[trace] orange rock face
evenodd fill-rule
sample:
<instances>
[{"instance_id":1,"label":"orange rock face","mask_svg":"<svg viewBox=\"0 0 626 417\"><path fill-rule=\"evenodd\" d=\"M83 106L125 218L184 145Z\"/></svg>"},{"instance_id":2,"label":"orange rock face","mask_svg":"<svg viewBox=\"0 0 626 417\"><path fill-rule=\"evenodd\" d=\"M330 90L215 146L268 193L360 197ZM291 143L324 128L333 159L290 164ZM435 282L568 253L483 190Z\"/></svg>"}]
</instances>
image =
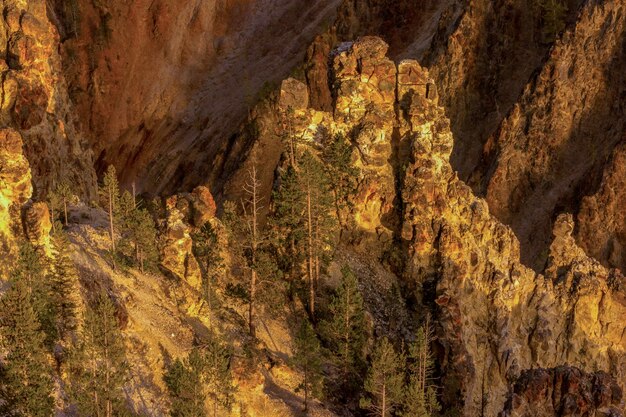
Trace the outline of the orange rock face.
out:
<instances>
[{"instance_id":1,"label":"orange rock face","mask_svg":"<svg viewBox=\"0 0 626 417\"><path fill-rule=\"evenodd\" d=\"M338 0L315 1L291 0L282 2L239 0L193 2L156 0L97 2L77 0L77 19L66 1L55 1L55 17L63 33L64 72L84 131L94 149L98 170L114 162L124 184L135 181L140 189L151 192L168 191L175 194L181 186L188 190L199 184L211 185L224 169L223 160L231 137L257 100L259 91L283 79L300 61L301 55L322 24L333 16Z\"/></svg>"}]
</instances>

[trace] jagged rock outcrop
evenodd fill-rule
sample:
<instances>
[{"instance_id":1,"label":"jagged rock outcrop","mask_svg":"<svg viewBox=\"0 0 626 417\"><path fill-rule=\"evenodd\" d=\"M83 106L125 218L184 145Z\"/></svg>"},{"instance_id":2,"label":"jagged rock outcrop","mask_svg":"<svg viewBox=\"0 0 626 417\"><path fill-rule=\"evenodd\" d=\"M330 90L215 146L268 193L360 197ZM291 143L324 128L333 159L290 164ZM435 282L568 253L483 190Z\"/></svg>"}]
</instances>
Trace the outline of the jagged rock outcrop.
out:
<instances>
[{"instance_id":1,"label":"jagged rock outcrop","mask_svg":"<svg viewBox=\"0 0 626 417\"><path fill-rule=\"evenodd\" d=\"M575 212L579 207L581 195L590 194L596 191L605 165L616 145L622 141L626 130L625 105L626 77L623 70L626 60L626 17L623 11L626 4L623 0L601 2L585 2L580 11L575 24L565 31L549 52L541 69L528 83L497 131L488 139L483 156L484 162L479 172L491 211L502 221L511 226L522 243L524 262L538 270L542 267L550 241L551 221L559 211ZM589 240L581 244L586 247L597 246L595 239L578 235ZM605 242L618 235L607 231Z\"/></svg>"},{"instance_id":2,"label":"jagged rock outcrop","mask_svg":"<svg viewBox=\"0 0 626 417\"><path fill-rule=\"evenodd\" d=\"M21 208L30 198L32 194L32 187L30 166L23 152L23 142L20 134L13 129L0 129L0 253L10 260L16 252L15 238L22 234L21 225ZM11 262L0 263L0 276L4 276L7 271L5 267Z\"/></svg>"},{"instance_id":3,"label":"jagged rock outcrop","mask_svg":"<svg viewBox=\"0 0 626 417\"><path fill-rule=\"evenodd\" d=\"M621 143L615 148L609 162L605 167L600 187L594 194L583 197L577 217L577 223L578 227L575 236L581 247L590 255L602 262L605 266L618 268L626 272L626 209L626 186L626 139L622 139Z\"/></svg>"},{"instance_id":4,"label":"jagged rock outcrop","mask_svg":"<svg viewBox=\"0 0 626 417\"><path fill-rule=\"evenodd\" d=\"M609 375L603 372L586 373L576 368L563 366L558 368L548 369L534 369L523 372L516 382L504 409L499 417L561 417L589 415L607 417L620 417L624 416L622 406L623 390Z\"/></svg>"},{"instance_id":5,"label":"jagged rock outcrop","mask_svg":"<svg viewBox=\"0 0 626 417\"><path fill-rule=\"evenodd\" d=\"M171 196L165 200L166 217L161 250L161 268L166 272L185 282L191 287L197 290L202 288L202 276L200 267L193 253L193 247L192 232L215 218L216 206L210 191L206 187L200 186L195 188L192 192Z\"/></svg>"},{"instance_id":6,"label":"jagged rock outcrop","mask_svg":"<svg viewBox=\"0 0 626 417\"><path fill-rule=\"evenodd\" d=\"M402 237L408 244L407 278L424 282L423 303L432 302L438 330L445 401L452 405L459 395L464 415L495 415L502 409L508 388L524 370L536 367L548 368L567 363L589 370L604 370L623 383L626 369L626 341L623 337L626 327L622 319L626 314L626 296L612 283L625 281L618 270L608 270L589 257L576 244L571 234L574 227L571 215L561 216L555 224L553 241L545 274L537 274L520 263L520 245L513 231L490 214L486 202L474 196L470 188L458 179L449 162L453 142L449 123L442 108L422 96L413 95L409 108L412 157L403 185L404 220Z\"/></svg>"},{"instance_id":7,"label":"jagged rock outcrop","mask_svg":"<svg viewBox=\"0 0 626 417\"><path fill-rule=\"evenodd\" d=\"M75 192L88 199L94 196L96 179L90 150L75 126L60 58L58 53L59 35L48 19L45 0L3 0L0 4L3 13L0 22L0 44L7 46L0 53L0 123L20 132L24 142L24 152L31 165L35 197L44 197L49 189L64 178L76 187Z\"/></svg>"},{"instance_id":8,"label":"jagged rock outcrop","mask_svg":"<svg viewBox=\"0 0 626 417\"><path fill-rule=\"evenodd\" d=\"M546 22L548 15L540 6L543 2L529 2L525 0L468 0L451 4L442 15L437 31L425 57L425 62L441 91L442 104L451 120L451 128L455 137L455 144L451 158L452 164L463 180L467 180L481 160L483 145L505 117L537 69L541 67L558 34L558 26L547 30L547 23L554 25L559 22ZM568 11L560 18L563 25L569 24L576 19L581 0L564 0L557 3L566 5Z\"/></svg>"},{"instance_id":9,"label":"jagged rock outcrop","mask_svg":"<svg viewBox=\"0 0 626 417\"><path fill-rule=\"evenodd\" d=\"M491 214L487 202L474 195L472 189L459 179L450 162L454 141L451 125L442 106L438 105L439 93L431 76L418 62L407 60L396 65L385 57L387 45L379 39L366 36L353 43L342 44L333 53L332 70L334 105L333 114L309 108L296 110L285 120L293 135L316 147L338 132L347 135L355 146L354 164L362 169L354 213L356 229L390 245L399 237L405 252L404 279L418 288L422 304L431 309L437 330L437 350L440 363L444 405L449 408L457 407L465 415L496 415L501 412L511 387L525 370L571 364L587 371L603 370L622 384L626 373L626 325L621 318L626 316L624 278L618 270L608 269L586 255L573 238L574 223L571 215L560 216L555 223L547 264L541 275L522 264L520 244L513 230ZM373 256L376 243L366 239L368 255ZM291 81L282 87L303 91L302 87ZM259 146L257 157L266 161ZM277 148L280 144L279 134L275 139Z\"/></svg>"}]
</instances>

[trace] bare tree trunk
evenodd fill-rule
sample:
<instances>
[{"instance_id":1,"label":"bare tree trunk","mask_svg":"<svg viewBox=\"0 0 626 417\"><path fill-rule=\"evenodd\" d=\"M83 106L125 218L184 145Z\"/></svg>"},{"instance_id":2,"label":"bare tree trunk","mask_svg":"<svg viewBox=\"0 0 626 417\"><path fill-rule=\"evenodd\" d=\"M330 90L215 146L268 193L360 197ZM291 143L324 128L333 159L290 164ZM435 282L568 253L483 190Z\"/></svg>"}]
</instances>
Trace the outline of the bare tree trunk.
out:
<instances>
[{"instance_id":1,"label":"bare tree trunk","mask_svg":"<svg viewBox=\"0 0 626 417\"><path fill-rule=\"evenodd\" d=\"M132 194L133 208L136 208L136 186L134 181L133 180L132 187Z\"/></svg>"},{"instance_id":2,"label":"bare tree trunk","mask_svg":"<svg viewBox=\"0 0 626 417\"><path fill-rule=\"evenodd\" d=\"M104 320L104 339L103 343L104 351L105 382L106 386L105 389L107 393L106 402L106 417L112 417L112 409L110 387L110 374L109 351L109 341L108 320Z\"/></svg>"},{"instance_id":3,"label":"bare tree trunk","mask_svg":"<svg viewBox=\"0 0 626 417\"><path fill-rule=\"evenodd\" d=\"M387 385L383 384L382 395L381 400L382 398L381 411L381 417L386 417L387 413L386 404L386 386Z\"/></svg>"},{"instance_id":4,"label":"bare tree trunk","mask_svg":"<svg viewBox=\"0 0 626 417\"><path fill-rule=\"evenodd\" d=\"M311 192L310 179L307 179L307 206L308 228L308 267L309 289L309 311L313 321L315 318L315 290L314 285L313 244L312 215L311 208Z\"/></svg>"},{"instance_id":5,"label":"bare tree trunk","mask_svg":"<svg viewBox=\"0 0 626 417\"><path fill-rule=\"evenodd\" d=\"M113 268L114 270L116 269L115 254L116 249L115 244L114 235L114 231L113 208L113 192L110 188L108 191L109 195L109 223L111 243Z\"/></svg>"},{"instance_id":6,"label":"bare tree trunk","mask_svg":"<svg viewBox=\"0 0 626 417\"><path fill-rule=\"evenodd\" d=\"M348 371L348 364L350 333L350 316L349 312L350 308L349 309L350 303L350 292L346 290L346 300L345 319L345 323L344 346L344 375L347 375Z\"/></svg>"},{"instance_id":7,"label":"bare tree trunk","mask_svg":"<svg viewBox=\"0 0 626 417\"><path fill-rule=\"evenodd\" d=\"M68 225L68 216L67 205L67 201L65 197L63 197L64 213L64 223L67 228Z\"/></svg>"},{"instance_id":8,"label":"bare tree trunk","mask_svg":"<svg viewBox=\"0 0 626 417\"><path fill-rule=\"evenodd\" d=\"M257 273L256 269L257 253L259 243L258 228L258 214L261 208L260 203L261 199L258 194L259 181L258 183L256 165L254 165L249 172L249 180L244 187L249 196L249 201L252 206L251 218L249 225L251 245L251 264L250 295L248 316L249 322L249 332L251 336L255 337L255 305L257 286Z\"/></svg>"},{"instance_id":9,"label":"bare tree trunk","mask_svg":"<svg viewBox=\"0 0 626 417\"><path fill-rule=\"evenodd\" d=\"M206 269L206 276L207 282L206 289L206 293L205 297L207 302L208 312L209 327L212 327L212 299L211 295L212 289L211 278L209 274L209 270L210 266L209 262L207 262Z\"/></svg>"},{"instance_id":10,"label":"bare tree trunk","mask_svg":"<svg viewBox=\"0 0 626 417\"><path fill-rule=\"evenodd\" d=\"M55 232L55 223L54 208L52 202L50 204L51 215L52 231Z\"/></svg>"}]
</instances>

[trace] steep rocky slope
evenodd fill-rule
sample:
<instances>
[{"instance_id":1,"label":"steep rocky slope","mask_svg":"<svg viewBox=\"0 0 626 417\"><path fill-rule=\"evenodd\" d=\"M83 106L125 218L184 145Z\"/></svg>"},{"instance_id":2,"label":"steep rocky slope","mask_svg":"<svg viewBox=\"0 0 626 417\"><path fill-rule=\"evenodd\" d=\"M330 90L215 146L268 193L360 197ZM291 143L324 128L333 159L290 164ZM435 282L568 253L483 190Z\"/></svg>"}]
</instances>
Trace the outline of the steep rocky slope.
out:
<instances>
[{"instance_id":1,"label":"steep rocky slope","mask_svg":"<svg viewBox=\"0 0 626 417\"><path fill-rule=\"evenodd\" d=\"M405 260L403 276L407 284L416 288L422 304L431 310L436 320L444 405L457 408L465 415L496 415L504 409L505 399L524 370L571 364L589 371L600 369L609 373L622 385L626 374L626 339L624 278L618 270L605 268L578 247L573 237L574 221L570 214L562 214L555 223L547 266L538 274L521 263L520 243L512 230L491 214L487 202L475 196L469 186L459 180L450 163L454 137L443 108L437 105L438 97L428 72L415 61L404 61L396 65L384 57L388 47L378 38L365 37L354 43L342 44L333 55L332 74L335 99L332 113L307 108L308 100L296 92L305 91L294 79L282 84L281 97L301 97L287 121L295 136L314 146L321 146L326 138L338 133L348 134L356 149L354 163L363 170L353 212L359 241L370 256L394 246L395 239L401 239ZM256 157L266 161L259 144Z\"/></svg>"},{"instance_id":2,"label":"steep rocky slope","mask_svg":"<svg viewBox=\"0 0 626 417\"><path fill-rule=\"evenodd\" d=\"M626 376L626 283L621 271L626 267L625 183L624 86L626 11L624 0L568 1L562 30L547 31L540 9L518 0L426 1L419 7L408 1L375 0L175 2L4 1L0 29L0 130L0 227L2 254L15 255L15 240L22 235L44 247L51 224L45 205L28 200L41 198L60 179L70 180L85 202L94 197L95 172L114 162L124 183L136 182L143 191L166 193L163 223L163 275L128 277L110 270L103 259L106 243L102 212L87 213L87 223L70 229L87 294L91 268L103 271L97 280L123 299L130 316L126 332L134 357L143 359L132 388L139 406L163 414L160 345L177 357L190 345L193 333L205 331L196 297L201 277L191 250L191 231L216 213L215 203L206 185L214 191L218 204L225 199L239 201L248 168L261 165L261 192L268 203L283 159L284 139L290 135L318 150L341 133L354 145L353 163L361 173L348 228L342 236L340 258L365 277L369 289L401 282L418 316L430 311L436 327L437 378L444 407L468 416L562 416L589 413L621 415ZM243 399L262 415L299 414L295 378L283 361L289 354L290 337L282 317L274 323L279 340L261 334L263 346L272 352L247 385L243 371L240 384L250 396ZM386 315L393 307L373 290L366 298L375 334L410 338L409 310L400 302L403 318L392 332ZM282 80L306 53L305 65L275 91L262 85ZM390 44L372 36L344 43L363 34L382 34ZM337 12L336 26L326 31L322 26ZM228 328L236 340L245 338L236 325ZM321 404L316 405L320 415L330 415ZM241 324L241 311L229 318Z\"/></svg>"},{"instance_id":3,"label":"steep rocky slope","mask_svg":"<svg viewBox=\"0 0 626 417\"><path fill-rule=\"evenodd\" d=\"M246 116L249 108L256 103L260 91L285 77L301 60L308 43L332 17L339 0L328 0L312 2L300 0L280 1L273 0L183 1L94 2L76 1L56 1L50 15L64 34L62 46L66 79L84 131L94 150L97 168L101 170L108 164L115 164L125 184L136 180L139 189L155 192L165 190L173 192L202 183L215 187L224 167L223 155L228 148L230 137Z\"/></svg>"},{"instance_id":4,"label":"steep rocky slope","mask_svg":"<svg viewBox=\"0 0 626 417\"><path fill-rule=\"evenodd\" d=\"M602 170L613 149L623 138L625 130L624 121L624 93L626 85L623 69L626 62L626 19L623 1L590 2L582 9L575 26L566 32L553 48L541 71L532 79L507 117L485 147L483 179L487 200L496 216L513 227L524 249L524 260L530 265L541 267L536 263L545 261L545 252L549 239L550 222L559 210L577 211L580 196L596 190ZM595 240L583 243L585 247L597 245Z\"/></svg>"}]
</instances>

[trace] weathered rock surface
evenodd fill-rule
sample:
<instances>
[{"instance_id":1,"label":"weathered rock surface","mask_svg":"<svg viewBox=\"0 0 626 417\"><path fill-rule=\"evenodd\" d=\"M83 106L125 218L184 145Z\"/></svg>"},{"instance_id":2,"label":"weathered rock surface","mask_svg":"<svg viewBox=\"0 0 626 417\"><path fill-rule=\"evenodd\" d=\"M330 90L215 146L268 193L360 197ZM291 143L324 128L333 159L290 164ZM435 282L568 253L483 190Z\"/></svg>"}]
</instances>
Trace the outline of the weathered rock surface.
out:
<instances>
[{"instance_id":1,"label":"weathered rock surface","mask_svg":"<svg viewBox=\"0 0 626 417\"><path fill-rule=\"evenodd\" d=\"M618 268L622 271L626 271L626 186L626 141L623 139L615 149L609 161L605 166L600 188L593 194L582 198L577 218L578 229L575 234L577 240L587 253L602 262L605 266Z\"/></svg>"},{"instance_id":2,"label":"weathered rock surface","mask_svg":"<svg viewBox=\"0 0 626 417\"><path fill-rule=\"evenodd\" d=\"M70 91L85 134L90 139L99 171L111 163L115 164L124 185L135 181L140 191L173 193L187 191L200 184L211 185L216 192L222 185L218 180L230 164L227 157L239 158L229 152L231 138L259 97L259 92L279 83L301 60L304 52L323 24L333 17L339 0L308 1L304 0L272 1L229 0L221 1L143 0L131 2L120 0L102 2L52 0L52 16L63 35L62 52Z\"/></svg>"},{"instance_id":3,"label":"weathered rock surface","mask_svg":"<svg viewBox=\"0 0 626 417\"><path fill-rule=\"evenodd\" d=\"M537 274L520 263L520 245L512 230L490 214L486 202L474 196L470 188L458 179L449 162L453 142L449 123L442 108L424 97L413 95L409 108L412 157L403 185L404 220L402 237L408 244L407 278L424 282L423 303L433 303L441 350L444 398L451 405L459 395L464 415L495 415L502 409L508 388L524 370L538 367L549 368L565 363L589 370L602 370L610 373L623 385L626 372L626 341L623 337L626 327L626 295L623 289L624 278L619 271L607 269L586 255L571 236L574 226L571 215L562 215L556 220L547 265L544 274Z\"/></svg>"},{"instance_id":4,"label":"weathered rock surface","mask_svg":"<svg viewBox=\"0 0 626 417\"><path fill-rule=\"evenodd\" d=\"M541 69L528 83L501 125L485 146L484 163L480 171L487 200L493 213L502 221L511 226L520 240L524 262L537 269L542 267L550 240L551 221L559 211L575 212L579 207L581 195L594 193L597 188L605 165L616 145L622 141L626 130L625 105L626 78L623 69L626 64L626 17L623 12L626 2L619 1L585 2L574 25L564 33L549 52ZM588 240L581 243L584 248L603 244L580 234ZM605 230L604 246L618 234Z\"/></svg>"},{"instance_id":5,"label":"weathered rock surface","mask_svg":"<svg viewBox=\"0 0 626 417\"><path fill-rule=\"evenodd\" d=\"M576 368L563 366L551 369L534 369L523 372L516 382L503 411L499 417L553 417L584 416L623 417L622 406L623 390L609 375L603 372L586 373Z\"/></svg>"},{"instance_id":6,"label":"weathered rock surface","mask_svg":"<svg viewBox=\"0 0 626 417\"><path fill-rule=\"evenodd\" d=\"M95 190L95 175L91 153L84 139L76 129L69 99L60 57L58 53L59 35L48 19L45 0L3 0L0 4L3 14L0 20L0 43L7 46L0 54L0 124L19 131L24 142L24 152L30 163L32 173L35 197L44 197L54 184L64 179L75 185L75 193L87 198L92 197Z\"/></svg>"},{"instance_id":7,"label":"weathered rock surface","mask_svg":"<svg viewBox=\"0 0 626 417\"><path fill-rule=\"evenodd\" d=\"M13 129L0 129L0 255L7 256L10 261L16 253L15 239L22 234L21 225L21 208L30 198L32 194L32 187L30 166L23 152L23 142L20 134ZM0 263L0 277L7 272L6 268L10 262Z\"/></svg>"},{"instance_id":8,"label":"weathered rock surface","mask_svg":"<svg viewBox=\"0 0 626 417\"><path fill-rule=\"evenodd\" d=\"M192 234L206 223L215 219L216 209L215 203L209 190L205 187L199 186L190 193L185 193L172 196L165 200L165 209L166 215L161 252L162 259L161 264L162 269L187 283L191 287L198 290L202 287L202 276L200 267L193 253L193 245Z\"/></svg>"}]
</instances>

